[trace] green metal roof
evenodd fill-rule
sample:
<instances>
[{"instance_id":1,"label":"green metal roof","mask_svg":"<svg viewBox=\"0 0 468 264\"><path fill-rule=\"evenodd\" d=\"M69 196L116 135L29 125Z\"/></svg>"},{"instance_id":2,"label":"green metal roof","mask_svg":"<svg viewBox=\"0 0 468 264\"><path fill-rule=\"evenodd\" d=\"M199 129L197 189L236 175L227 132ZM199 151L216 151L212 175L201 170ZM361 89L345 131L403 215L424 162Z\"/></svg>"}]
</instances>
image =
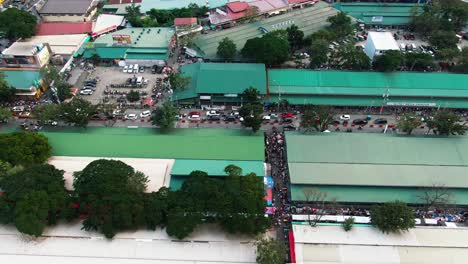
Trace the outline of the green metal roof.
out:
<instances>
[{"instance_id":1,"label":"green metal roof","mask_svg":"<svg viewBox=\"0 0 468 264\"><path fill-rule=\"evenodd\" d=\"M243 161L221 160L187 160L177 159L174 164L171 171L171 175L183 176L187 176L194 170L199 170L203 171L207 173L211 176L227 176L223 169L229 165L235 165L243 169L243 174L254 173L258 176L264 176L264 165L263 161Z\"/></svg>"},{"instance_id":2,"label":"green metal roof","mask_svg":"<svg viewBox=\"0 0 468 264\"><path fill-rule=\"evenodd\" d=\"M272 102L277 101L280 93L282 98L293 104L320 104L358 106L371 106L383 104L382 94L389 94L389 102L424 103L433 103L441 107L464 108L468 107L468 75L444 73L422 73L400 72L387 73L375 72L318 71L287 69L283 70L268 70L270 96Z\"/></svg>"},{"instance_id":3,"label":"green metal roof","mask_svg":"<svg viewBox=\"0 0 468 264\"><path fill-rule=\"evenodd\" d=\"M27 89L32 88L30 87L34 85L34 83L40 80L40 72L38 71L24 70L15 70L11 71L0 71L4 76L7 83L11 86L18 89Z\"/></svg>"},{"instance_id":4,"label":"green metal roof","mask_svg":"<svg viewBox=\"0 0 468 264\"><path fill-rule=\"evenodd\" d=\"M176 129L168 134L160 133L157 129L141 128L134 129L128 128L107 128L89 127L84 130L79 129L57 128L40 132L47 136L53 148L53 155L58 156L117 157L142 158L164 158L187 159L216 160L243 160L264 161L263 135L252 135L250 131L238 130L212 129ZM138 121L131 125L138 126Z\"/></svg>"},{"instance_id":5,"label":"green metal roof","mask_svg":"<svg viewBox=\"0 0 468 264\"><path fill-rule=\"evenodd\" d=\"M289 170L291 179L293 200L304 200L303 188L318 188L328 192L329 197L337 197L339 202L364 202L368 203L383 202L397 199L416 204L417 195L421 187L430 187L436 185L441 185L457 192L457 203L468 204L468 137L422 137L376 134L321 133L303 134L296 132L287 132L286 136Z\"/></svg>"},{"instance_id":6,"label":"green metal roof","mask_svg":"<svg viewBox=\"0 0 468 264\"><path fill-rule=\"evenodd\" d=\"M183 99L193 97L200 94L240 94L246 89L252 86L259 90L260 93L264 95L266 92L266 72L264 64L230 63L203 63L200 62L182 66L181 70L184 75L192 78L189 87L182 91L176 91L173 96L173 99Z\"/></svg>"},{"instance_id":7,"label":"green metal roof","mask_svg":"<svg viewBox=\"0 0 468 264\"><path fill-rule=\"evenodd\" d=\"M84 51L83 57L86 58L91 58L94 54L98 54L102 59L117 59L124 58L125 56L126 50L129 48L115 47L105 47L103 48L86 48Z\"/></svg>"},{"instance_id":8,"label":"green metal roof","mask_svg":"<svg viewBox=\"0 0 468 264\"><path fill-rule=\"evenodd\" d=\"M402 3L362 3L335 3L333 6L339 10L344 12L353 17L367 24L374 25L406 25L410 23L414 11L418 14L422 12L424 4Z\"/></svg>"},{"instance_id":9,"label":"green metal roof","mask_svg":"<svg viewBox=\"0 0 468 264\"><path fill-rule=\"evenodd\" d=\"M128 48L162 48L167 49L173 38L175 34L175 30L173 28L163 27L155 27L151 28L127 28L113 32L112 34L107 34L99 36L94 42L94 47L109 47L117 45L122 46L124 45ZM116 44L112 37L116 35L126 35L130 36L131 44Z\"/></svg>"},{"instance_id":10,"label":"green metal roof","mask_svg":"<svg viewBox=\"0 0 468 264\"><path fill-rule=\"evenodd\" d=\"M312 7L292 11L278 16L274 16L251 23L248 23L224 30L200 35L194 39L194 44L202 51L204 58L217 59L217 48L220 41L226 37L230 38L236 45L238 52L242 49L247 41L247 40L262 36L264 34L261 30L261 28L271 31L281 29L285 29L293 24L298 26L299 30L303 31L305 36L309 35L327 26L327 18L335 15L339 12L324 2L319 1Z\"/></svg>"},{"instance_id":11,"label":"green metal roof","mask_svg":"<svg viewBox=\"0 0 468 264\"><path fill-rule=\"evenodd\" d=\"M468 165L468 137L426 137L421 137L397 135L358 133L331 133L303 134L290 132L286 134L288 157L289 163L335 163L358 164L382 164L405 165L430 165L453 166L464 166Z\"/></svg>"},{"instance_id":12,"label":"green metal roof","mask_svg":"<svg viewBox=\"0 0 468 264\"><path fill-rule=\"evenodd\" d=\"M424 193L424 189L415 188L375 187L347 186L313 186L314 188L327 193L328 194L327 199L330 200L335 198L338 203L342 203L346 202L351 203L381 203L391 201L400 200L409 203L417 204L422 202L420 198ZM452 196L452 204L468 205L468 189L449 189ZM303 190L305 188L310 188L311 186L307 185L291 185L291 195L293 201L305 201Z\"/></svg>"},{"instance_id":13,"label":"green metal roof","mask_svg":"<svg viewBox=\"0 0 468 264\"><path fill-rule=\"evenodd\" d=\"M295 176L290 180L295 184L332 185L359 186L410 187L430 187L436 184L443 185L448 188L468 188L468 166L456 166L404 165L358 164L328 163L290 163L289 168L290 174Z\"/></svg>"},{"instance_id":14,"label":"green metal roof","mask_svg":"<svg viewBox=\"0 0 468 264\"><path fill-rule=\"evenodd\" d=\"M125 58L126 59L130 59L149 60L167 60L168 56L168 54L163 54L145 53L126 53Z\"/></svg>"}]
</instances>

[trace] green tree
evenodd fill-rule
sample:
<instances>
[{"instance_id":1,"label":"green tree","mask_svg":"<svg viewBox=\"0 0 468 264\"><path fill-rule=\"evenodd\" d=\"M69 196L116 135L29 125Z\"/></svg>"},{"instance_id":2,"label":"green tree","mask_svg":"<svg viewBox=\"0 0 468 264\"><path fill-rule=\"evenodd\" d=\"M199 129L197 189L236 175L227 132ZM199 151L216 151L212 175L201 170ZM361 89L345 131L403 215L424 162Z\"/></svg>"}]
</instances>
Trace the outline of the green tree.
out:
<instances>
[{"instance_id":1,"label":"green tree","mask_svg":"<svg viewBox=\"0 0 468 264\"><path fill-rule=\"evenodd\" d=\"M309 49L310 59L310 68L314 69L319 67L327 63L328 61L328 42L324 40L320 39L319 40L313 41Z\"/></svg>"},{"instance_id":2,"label":"green tree","mask_svg":"<svg viewBox=\"0 0 468 264\"><path fill-rule=\"evenodd\" d=\"M309 105L305 107L304 114L301 121L301 127L307 130L314 129L314 130L322 132L328 129L328 125L333 121L333 115L331 111L331 107L327 106L311 106Z\"/></svg>"},{"instance_id":3,"label":"green tree","mask_svg":"<svg viewBox=\"0 0 468 264\"><path fill-rule=\"evenodd\" d=\"M33 118L37 120L39 123L43 125L48 123L48 121L54 121L59 120L59 105L53 104L43 104L38 106L33 109L31 114Z\"/></svg>"},{"instance_id":4,"label":"green tree","mask_svg":"<svg viewBox=\"0 0 468 264\"><path fill-rule=\"evenodd\" d=\"M0 183L3 177L7 176L7 175L12 168L11 164L7 162L0 160Z\"/></svg>"},{"instance_id":5,"label":"green tree","mask_svg":"<svg viewBox=\"0 0 468 264\"><path fill-rule=\"evenodd\" d=\"M443 109L436 112L431 122L434 127L434 133L438 135L446 136L453 135L464 135L468 129L464 120L458 115L447 109Z\"/></svg>"},{"instance_id":6,"label":"green tree","mask_svg":"<svg viewBox=\"0 0 468 264\"><path fill-rule=\"evenodd\" d=\"M414 129L418 128L422 124L421 119L417 116L413 114L407 113L409 114L405 114L402 116L400 118L397 122L397 128L402 131L408 135L412 133Z\"/></svg>"},{"instance_id":7,"label":"green tree","mask_svg":"<svg viewBox=\"0 0 468 264\"><path fill-rule=\"evenodd\" d=\"M135 102L139 100L140 100L140 95L138 91L132 90L126 95L126 99L130 102Z\"/></svg>"},{"instance_id":8,"label":"green tree","mask_svg":"<svg viewBox=\"0 0 468 264\"><path fill-rule=\"evenodd\" d=\"M361 50L356 48L354 45L351 44L341 47L335 54L334 58L335 62L334 64L340 68L350 70L357 71L370 70L371 66L371 62L368 56Z\"/></svg>"},{"instance_id":9,"label":"green tree","mask_svg":"<svg viewBox=\"0 0 468 264\"><path fill-rule=\"evenodd\" d=\"M0 123L3 122L8 122L8 120L12 117L12 113L11 113L10 109L4 107L0 107Z\"/></svg>"},{"instance_id":10,"label":"green tree","mask_svg":"<svg viewBox=\"0 0 468 264\"><path fill-rule=\"evenodd\" d=\"M163 226L167 225L167 219L168 209L170 190L166 187L161 187L159 191L150 193L145 196L145 201L144 206L146 214L145 213L146 220L145 218L147 228L151 230L155 230L159 226Z\"/></svg>"},{"instance_id":11,"label":"green tree","mask_svg":"<svg viewBox=\"0 0 468 264\"><path fill-rule=\"evenodd\" d=\"M255 87L251 86L250 87L244 90L241 96L242 96L243 100L245 100L246 103L260 103L261 97L260 92Z\"/></svg>"},{"instance_id":12,"label":"green tree","mask_svg":"<svg viewBox=\"0 0 468 264\"><path fill-rule=\"evenodd\" d=\"M373 66L375 70L380 71L388 72L397 70L401 65L403 58L403 57L400 51L397 51L391 50L386 52L382 55L374 57L374 59Z\"/></svg>"},{"instance_id":13,"label":"green tree","mask_svg":"<svg viewBox=\"0 0 468 264\"><path fill-rule=\"evenodd\" d=\"M254 133L258 131L260 129L262 121L263 108L261 105L257 104L253 104L249 103L250 104L245 104L240 110L239 112L240 116L244 119L243 124L243 126L252 128L252 130Z\"/></svg>"},{"instance_id":14,"label":"green tree","mask_svg":"<svg viewBox=\"0 0 468 264\"><path fill-rule=\"evenodd\" d=\"M462 73L468 73L468 47L464 47L462 50L458 63L454 66L452 70L455 72Z\"/></svg>"},{"instance_id":15,"label":"green tree","mask_svg":"<svg viewBox=\"0 0 468 264\"><path fill-rule=\"evenodd\" d=\"M240 176L242 175L242 168L239 167L235 165L232 164L225 167L224 171L227 175Z\"/></svg>"},{"instance_id":16,"label":"green tree","mask_svg":"<svg viewBox=\"0 0 468 264\"><path fill-rule=\"evenodd\" d=\"M454 32L450 31L436 31L432 32L429 38L429 42L437 49L456 49L457 47L458 39Z\"/></svg>"},{"instance_id":17,"label":"green tree","mask_svg":"<svg viewBox=\"0 0 468 264\"><path fill-rule=\"evenodd\" d=\"M18 230L22 233L29 235L35 236L39 236L42 234L45 227L45 220L48 214L49 207L48 202L48 194L44 191L37 191L25 194L23 198L19 200L16 206L15 213L15 225Z\"/></svg>"},{"instance_id":18,"label":"green tree","mask_svg":"<svg viewBox=\"0 0 468 264\"><path fill-rule=\"evenodd\" d=\"M10 8L0 13L0 32L4 32L6 37L13 40L20 38L28 38L34 35L36 29L37 19L34 15L31 14L26 11L20 10L16 8Z\"/></svg>"},{"instance_id":19,"label":"green tree","mask_svg":"<svg viewBox=\"0 0 468 264\"><path fill-rule=\"evenodd\" d=\"M174 128L174 123L176 122L179 111L170 101L165 101L162 105L157 107L153 115L152 122L153 125L158 125L161 129L166 130L173 128Z\"/></svg>"},{"instance_id":20,"label":"green tree","mask_svg":"<svg viewBox=\"0 0 468 264\"><path fill-rule=\"evenodd\" d=\"M430 54L420 53L407 53L404 55L405 65L409 71L428 71L433 70L437 67L436 66L434 59Z\"/></svg>"},{"instance_id":21,"label":"green tree","mask_svg":"<svg viewBox=\"0 0 468 264\"><path fill-rule=\"evenodd\" d=\"M352 34L353 30L353 25L350 17L345 14L347 13L341 12L340 12L334 16L328 18L326 21L330 23L329 28L329 30L334 34L336 38L343 38Z\"/></svg>"},{"instance_id":22,"label":"green tree","mask_svg":"<svg viewBox=\"0 0 468 264\"><path fill-rule=\"evenodd\" d=\"M181 73L171 73L173 74L169 75L169 81L170 85L173 90L184 90L188 87L191 82L191 77L189 76L185 76Z\"/></svg>"},{"instance_id":23,"label":"green tree","mask_svg":"<svg viewBox=\"0 0 468 264\"><path fill-rule=\"evenodd\" d=\"M17 132L6 134L0 134L0 155L0 160L6 161L14 166L21 165L29 166L32 164L39 164L45 162L50 157L52 148L48 142L48 138L43 135L35 133L22 131L24 132Z\"/></svg>"},{"instance_id":24,"label":"green tree","mask_svg":"<svg viewBox=\"0 0 468 264\"><path fill-rule=\"evenodd\" d=\"M176 237L178 239L182 239L186 237L193 232L198 225L202 223L202 215L198 212L188 212L184 209L178 207L174 207L168 212L166 232L170 236Z\"/></svg>"},{"instance_id":25,"label":"green tree","mask_svg":"<svg viewBox=\"0 0 468 264\"><path fill-rule=\"evenodd\" d=\"M63 171L57 169L51 165L46 164L42 165L34 165L13 174L7 174L0 183L0 188L5 192L2 197L4 205L7 209L0 214L4 218L2 222L15 224L19 231L27 234L37 236L41 235L46 224L51 225L56 224L57 221L63 217L63 212L70 204L70 199L64 185Z\"/></svg>"},{"instance_id":26,"label":"green tree","mask_svg":"<svg viewBox=\"0 0 468 264\"><path fill-rule=\"evenodd\" d=\"M142 12L141 14L140 5L137 5L133 4L129 6L125 7L126 13L125 17L130 24L134 27L141 27L143 26L143 22L141 18L143 16Z\"/></svg>"},{"instance_id":27,"label":"green tree","mask_svg":"<svg viewBox=\"0 0 468 264\"><path fill-rule=\"evenodd\" d=\"M81 127L85 128L89 122L89 118L97 111L97 107L93 105L89 102L83 99L79 98L75 98L75 99L68 103L61 104L58 111L60 116L61 120L68 124L73 124L74 126Z\"/></svg>"},{"instance_id":28,"label":"green tree","mask_svg":"<svg viewBox=\"0 0 468 264\"><path fill-rule=\"evenodd\" d=\"M55 86L57 92L56 93L57 96L59 101L61 102L72 97L72 94L70 89L72 88L72 85L71 85L65 81L61 80L57 81L59 82L56 82L54 86Z\"/></svg>"},{"instance_id":29,"label":"green tree","mask_svg":"<svg viewBox=\"0 0 468 264\"><path fill-rule=\"evenodd\" d=\"M217 55L227 61L231 61L234 59L236 52L236 46L235 44L230 38L226 37L219 42L217 50Z\"/></svg>"},{"instance_id":30,"label":"green tree","mask_svg":"<svg viewBox=\"0 0 468 264\"><path fill-rule=\"evenodd\" d=\"M48 66L41 68L40 72L41 78L47 85L51 85L54 82L56 82L61 79L61 76L59 72L56 67L52 66L53 65L48 65Z\"/></svg>"},{"instance_id":31,"label":"green tree","mask_svg":"<svg viewBox=\"0 0 468 264\"><path fill-rule=\"evenodd\" d=\"M114 236L115 232L122 230L134 229L138 227L146 224L146 219L144 207L145 203L142 190L145 190L148 179L140 173L136 172L132 167L120 161L100 159L102 160L96 160L87 165L83 170L74 174L74 182L75 194L88 216L83 223L84 230L97 230L102 232L106 237L110 238Z\"/></svg>"},{"instance_id":32,"label":"green tree","mask_svg":"<svg viewBox=\"0 0 468 264\"><path fill-rule=\"evenodd\" d=\"M15 96L15 88L11 87L6 81L2 72L0 72L0 103L9 102L14 100Z\"/></svg>"},{"instance_id":33,"label":"green tree","mask_svg":"<svg viewBox=\"0 0 468 264\"><path fill-rule=\"evenodd\" d=\"M460 52L456 48L454 49L440 49L436 51L435 55L437 59L441 60L446 62L451 61L458 56Z\"/></svg>"},{"instance_id":34,"label":"green tree","mask_svg":"<svg viewBox=\"0 0 468 264\"><path fill-rule=\"evenodd\" d=\"M347 232L351 230L353 226L355 221L354 217L350 217L346 219L343 223L343 227L346 232Z\"/></svg>"},{"instance_id":35,"label":"green tree","mask_svg":"<svg viewBox=\"0 0 468 264\"><path fill-rule=\"evenodd\" d=\"M284 63L289 57L290 51L289 43L287 37L287 33L284 31L278 30L276 31L270 32L264 35L260 38L249 39L246 43L241 51L242 56L246 58L252 59L258 63L264 63L268 66L277 65Z\"/></svg>"},{"instance_id":36,"label":"green tree","mask_svg":"<svg viewBox=\"0 0 468 264\"><path fill-rule=\"evenodd\" d=\"M299 48L301 47L304 41L304 32L300 30L299 29L294 23L293 25L287 28L286 30L288 37L288 41L292 49Z\"/></svg>"},{"instance_id":37,"label":"green tree","mask_svg":"<svg viewBox=\"0 0 468 264\"><path fill-rule=\"evenodd\" d=\"M380 230L384 233L398 233L402 231L407 231L409 228L413 228L415 225L415 216L413 210L404 203L399 201L394 201L375 206L371 210L371 220L372 224L376 226Z\"/></svg>"},{"instance_id":38,"label":"green tree","mask_svg":"<svg viewBox=\"0 0 468 264\"><path fill-rule=\"evenodd\" d=\"M286 255L286 249L285 245L282 241L278 240L261 238L256 239L256 250L257 254L256 261L259 264L281 264L285 263Z\"/></svg>"}]
</instances>

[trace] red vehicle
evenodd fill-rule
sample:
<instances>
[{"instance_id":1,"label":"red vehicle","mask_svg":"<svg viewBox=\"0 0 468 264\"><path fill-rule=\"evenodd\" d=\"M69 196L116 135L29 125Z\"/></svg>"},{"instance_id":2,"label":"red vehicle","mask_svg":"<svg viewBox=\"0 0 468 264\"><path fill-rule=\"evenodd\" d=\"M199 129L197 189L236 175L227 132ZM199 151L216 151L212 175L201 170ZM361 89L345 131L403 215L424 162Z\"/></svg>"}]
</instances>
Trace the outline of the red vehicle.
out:
<instances>
[{"instance_id":1,"label":"red vehicle","mask_svg":"<svg viewBox=\"0 0 468 264\"><path fill-rule=\"evenodd\" d=\"M283 119L288 118L293 118L293 114L289 112L287 113L282 113L281 116Z\"/></svg>"},{"instance_id":2,"label":"red vehicle","mask_svg":"<svg viewBox=\"0 0 468 264\"><path fill-rule=\"evenodd\" d=\"M197 112L193 111L195 112L190 112L189 115L189 117L194 116L194 115L201 116L200 112Z\"/></svg>"}]
</instances>

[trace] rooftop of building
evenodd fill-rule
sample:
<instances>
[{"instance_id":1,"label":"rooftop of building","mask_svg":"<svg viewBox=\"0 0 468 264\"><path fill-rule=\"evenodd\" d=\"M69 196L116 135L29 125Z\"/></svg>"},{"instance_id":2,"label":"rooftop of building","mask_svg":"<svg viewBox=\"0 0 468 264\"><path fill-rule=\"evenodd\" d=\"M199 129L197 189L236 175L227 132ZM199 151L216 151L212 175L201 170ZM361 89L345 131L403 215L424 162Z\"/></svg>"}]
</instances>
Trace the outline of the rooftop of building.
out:
<instances>
[{"instance_id":1,"label":"rooftop of building","mask_svg":"<svg viewBox=\"0 0 468 264\"><path fill-rule=\"evenodd\" d=\"M88 34L69 34L65 35L44 35L34 36L26 40L22 43L28 43L32 46L38 43L48 43L50 47L53 54L66 55L70 55L77 51L88 36Z\"/></svg>"},{"instance_id":2,"label":"rooftop of building","mask_svg":"<svg viewBox=\"0 0 468 264\"><path fill-rule=\"evenodd\" d=\"M278 9L282 9L288 7L289 5L288 1L286 0L256 0L249 3L250 6L254 6L258 8L258 12L261 13L265 13L273 11Z\"/></svg>"},{"instance_id":3,"label":"rooftop of building","mask_svg":"<svg viewBox=\"0 0 468 264\"><path fill-rule=\"evenodd\" d=\"M113 15L107 14L100 14L97 19L92 30L92 36L94 37L101 34L105 33L109 31L117 29L117 27L122 26L124 26L125 22L125 20L124 16Z\"/></svg>"},{"instance_id":4,"label":"rooftop of building","mask_svg":"<svg viewBox=\"0 0 468 264\"><path fill-rule=\"evenodd\" d=\"M198 22L196 17L188 17L186 18L175 18L174 20L174 24L175 26L190 25Z\"/></svg>"},{"instance_id":5,"label":"rooftop of building","mask_svg":"<svg viewBox=\"0 0 468 264\"><path fill-rule=\"evenodd\" d=\"M414 11L418 12L422 12L424 4L404 3L381 3L355 2L353 3L335 3L333 6L339 10L344 12L367 24L376 25L405 25L410 23Z\"/></svg>"},{"instance_id":6,"label":"rooftop of building","mask_svg":"<svg viewBox=\"0 0 468 264\"><path fill-rule=\"evenodd\" d=\"M52 129L41 132L48 137L49 141L53 148L53 156L110 157L143 158L178 159L215 160L264 161L263 135L251 135L249 131L235 130L207 129L178 129L170 134L164 134L154 129L140 128L136 129L126 128L96 128L92 127L85 130L64 128L60 129Z\"/></svg>"},{"instance_id":7,"label":"rooftop of building","mask_svg":"<svg viewBox=\"0 0 468 264\"><path fill-rule=\"evenodd\" d=\"M39 11L40 14L58 14L56 15L63 14L85 14L90 7L94 0L48 0L45 4Z\"/></svg>"},{"instance_id":8,"label":"rooftop of building","mask_svg":"<svg viewBox=\"0 0 468 264\"><path fill-rule=\"evenodd\" d=\"M44 43L32 43L28 41L17 41L13 43L6 49L1 53L5 55L18 56L31 56L37 53L37 45L41 45Z\"/></svg>"},{"instance_id":9,"label":"rooftop of building","mask_svg":"<svg viewBox=\"0 0 468 264\"><path fill-rule=\"evenodd\" d=\"M175 33L174 29L166 27L155 27L153 28L127 28L103 35L97 38L94 42L94 47L121 47L144 48L167 48L172 40ZM120 44L115 41L115 37L120 35L129 36L129 43L127 43L127 39L124 39Z\"/></svg>"},{"instance_id":10,"label":"rooftop of building","mask_svg":"<svg viewBox=\"0 0 468 264\"><path fill-rule=\"evenodd\" d=\"M9 85L15 88L20 89L28 89L40 80L40 72L37 70L8 70L0 69L0 73L4 75L5 79Z\"/></svg>"},{"instance_id":11,"label":"rooftop of building","mask_svg":"<svg viewBox=\"0 0 468 264\"><path fill-rule=\"evenodd\" d=\"M369 31L367 40L366 45L372 44L375 48L377 50L399 50L399 47L391 32L370 32Z\"/></svg>"},{"instance_id":12,"label":"rooftop of building","mask_svg":"<svg viewBox=\"0 0 468 264\"><path fill-rule=\"evenodd\" d=\"M228 2L226 5L231 11L236 13L239 12L245 11L248 7L249 9L249 4L243 1L234 1L232 2Z\"/></svg>"},{"instance_id":13,"label":"rooftop of building","mask_svg":"<svg viewBox=\"0 0 468 264\"><path fill-rule=\"evenodd\" d=\"M329 197L341 202L383 202L397 199L412 203L421 202L419 197L424 187L443 186L453 191L454 204L468 204L468 180L465 176L468 172L468 137L460 136L445 138L428 136L424 137L380 134L371 134L325 133L303 134L295 132L286 133L287 148L291 185L292 200L304 200L303 188L313 187L328 193Z\"/></svg>"},{"instance_id":14,"label":"rooftop of building","mask_svg":"<svg viewBox=\"0 0 468 264\"><path fill-rule=\"evenodd\" d=\"M419 96L442 97L457 97L464 98L468 97L468 75L461 74L439 73L391 72L393 73L369 72L327 71L320 71L289 69L268 70L270 93L277 93L281 90L281 94L306 94L329 95L367 95L380 96L385 93L389 93L392 96L401 96L414 97Z\"/></svg>"},{"instance_id":15,"label":"rooftop of building","mask_svg":"<svg viewBox=\"0 0 468 264\"><path fill-rule=\"evenodd\" d=\"M348 263L352 260L362 263L372 263L376 264L391 263L441 263L454 264L463 262L468 256L466 237L468 233L468 229L464 228L420 227L410 229L406 232L386 234L373 227L359 226L354 226L351 231L346 232L341 225L312 227L307 223L306 225L293 225L292 229L294 233L296 259L296 263L323 263L324 259L335 264L343 264Z\"/></svg>"},{"instance_id":16,"label":"rooftop of building","mask_svg":"<svg viewBox=\"0 0 468 264\"><path fill-rule=\"evenodd\" d=\"M232 28L207 34L203 34L195 38L194 42L198 48L202 51L203 57L213 59L217 58L217 48L219 43L223 38L228 37L235 43L238 50L241 50L247 41L248 40L257 37L261 37L264 33L280 29L285 29L294 24L307 35L311 34L323 28L328 25L327 18L336 14L338 11L322 1L317 3L312 7L293 11L288 13L272 17L255 22L236 26Z\"/></svg>"},{"instance_id":17,"label":"rooftop of building","mask_svg":"<svg viewBox=\"0 0 468 264\"><path fill-rule=\"evenodd\" d=\"M36 32L36 36L47 35L60 35L79 34L83 34L90 33L92 30L93 22L55 22L53 23L41 23L39 24Z\"/></svg>"},{"instance_id":18,"label":"rooftop of building","mask_svg":"<svg viewBox=\"0 0 468 264\"><path fill-rule=\"evenodd\" d=\"M266 94L266 72L264 64L234 63L199 63L190 64L182 66L181 71L187 76L191 76L191 82L188 88L182 91L175 91L173 98L176 99L181 99L197 97L200 94L241 94L243 91L251 86L259 90L260 94Z\"/></svg>"}]
</instances>

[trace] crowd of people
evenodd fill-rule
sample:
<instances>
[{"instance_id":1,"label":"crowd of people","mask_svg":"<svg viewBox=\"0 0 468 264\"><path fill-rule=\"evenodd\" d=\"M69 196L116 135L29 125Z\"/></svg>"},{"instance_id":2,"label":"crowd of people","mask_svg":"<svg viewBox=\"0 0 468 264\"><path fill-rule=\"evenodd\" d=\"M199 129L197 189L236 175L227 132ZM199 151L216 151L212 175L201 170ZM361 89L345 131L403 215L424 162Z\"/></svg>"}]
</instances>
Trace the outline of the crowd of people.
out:
<instances>
[{"instance_id":1,"label":"crowd of people","mask_svg":"<svg viewBox=\"0 0 468 264\"><path fill-rule=\"evenodd\" d=\"M291 230L291 213L290 206L289 187L290 183L285 155L286 155L284 134L273 128L273 132L265 137L266 151L267 162L271 165L271 176L273 180L273 198L272 205L275 209L273 216L273 222L278 232L278 238L284 237L284 243L286 244L286 248L289 249L289 242L287 230Z\"/></svg>"}]
</instances>

